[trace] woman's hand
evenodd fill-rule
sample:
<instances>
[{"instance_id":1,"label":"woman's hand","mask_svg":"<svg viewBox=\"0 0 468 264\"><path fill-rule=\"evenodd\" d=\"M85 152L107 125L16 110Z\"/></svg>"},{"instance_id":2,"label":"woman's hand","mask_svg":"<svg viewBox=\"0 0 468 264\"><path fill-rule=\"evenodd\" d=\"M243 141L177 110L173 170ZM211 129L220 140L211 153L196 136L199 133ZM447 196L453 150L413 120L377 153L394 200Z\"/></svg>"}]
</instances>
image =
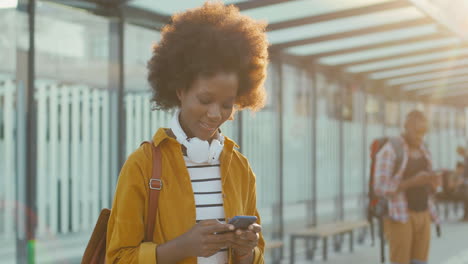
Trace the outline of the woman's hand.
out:
<instances>
[{"instance_id":1,"label":"woman's hand","mask_svg":"<svg viewBox=\"0 0 468 264\"><path fill-rule=\"evenodd\" d=\"M234 230L234 226L229 224L223 224L216 220L204 220L195 225L194 227L184 234L182 235L183 239L184 247L188 256L208 257L215 254L221 249L226 248L230 246L230 241L232 236L232 232L228 232Z\"/></svg>"},{"instance_id":2,"label":"woman's hand","mask_svg":"<svg viewBox=\"0 0 468 264\"><path fill-rule=\"evenodd\" d=\"M259 238L259 234L263 228L258 224L252 224L245 230L237 229L232 235L231 246L233 250L234 259L241 259L243 260L249 257L250 261L245 263L250 263L253 256L253 250L258 244Z\"/></svg>"}]
</instances>

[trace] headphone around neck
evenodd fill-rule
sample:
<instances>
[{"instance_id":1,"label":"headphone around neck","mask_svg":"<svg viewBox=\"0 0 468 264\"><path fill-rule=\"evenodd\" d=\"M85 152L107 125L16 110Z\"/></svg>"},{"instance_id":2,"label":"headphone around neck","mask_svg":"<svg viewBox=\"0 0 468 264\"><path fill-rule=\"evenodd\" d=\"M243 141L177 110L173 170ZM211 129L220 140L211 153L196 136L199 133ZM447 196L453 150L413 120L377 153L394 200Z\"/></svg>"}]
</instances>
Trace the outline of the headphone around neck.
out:
<instances>
[{"instance_id":1,"label":"headphone around neck","mask_svg":"<svg viewBox=\"0 0 468 264\"><path fill-rule=\"evenodd\" d=\"M170 128L176 137L177 141L181 144L185 146L187 150L187 156L189 160L195 163L205 163L214 164L219 161L219 157L222 151L224 143L223 137L220 133L220 139L213 139L210 145L208 141L202 140L196 137L191 138L187 138L187 137L180 124L179 119L180 110L177 110L172 120Z\"/></svg>"}]
</instances>

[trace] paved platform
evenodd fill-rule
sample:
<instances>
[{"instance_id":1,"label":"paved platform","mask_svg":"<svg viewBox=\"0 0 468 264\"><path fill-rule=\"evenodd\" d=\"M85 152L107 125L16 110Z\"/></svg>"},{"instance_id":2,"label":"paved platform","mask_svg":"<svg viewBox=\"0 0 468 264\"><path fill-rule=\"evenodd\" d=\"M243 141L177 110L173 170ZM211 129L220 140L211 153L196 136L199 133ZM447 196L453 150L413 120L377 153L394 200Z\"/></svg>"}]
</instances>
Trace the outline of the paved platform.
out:
<instances>
[{"instance_id":1,"label":"paved platform","mask_svg":"<svg viewBox=\"0 0 468 264\"><path fill-rule=\"evenodd\" d=\"M442 223L442 237L438 239L433 231L433 238L431 247L430 260L430 264L468 264L468 222L451 221ZM84 250L88 237L87 235L69 236L55 237L46 241L39 241L37 248L37 263L58 264L78 264L81 260L81 255ZM345 244L341 253L335 253L330 247L329 254L329 258L327 262L321 260L320 250L319 249L313 261L306 260L304 249L298 248L298 252L296 256L296 264L314 263L319 264L380 264L379 249L378 244L372 247L368 238L363 244L355 244L355 252L349 253ZM0 264L15 264L15 259L14 250L11 241L0 240ZM285 254L281 264L289 264L288 247L289 238L287 238L284 252ZM267 255L267 263L271 263Z\"/></svg>"},{"instance_id":2,"label":"paved platform","mask_svg":"<svg viewBox=\"0 0 468 264\"><path fill-rule=\"evenodd\" d=\"M468 264L468 222L451 221L449 222L443 222L441 226L442 232L442 237L437 238L434 231L431 247L429 264ZM366 241L363 245L356 245L354 253L349 253L345 245L343 252L335 253L331 249L329 252L329 259L325 262L321 260L320 250L313 261L307 260L305 258L305 253L298 253L296 257L298 264L312 263L321 264L380 264L380 249L378 244L373 247L370 245L370 241ZM288 264L289 260L286 255L281 264ZM388 260L388 252L387 255L387 263L391 263Z\"/></svg>"}]
</instances>

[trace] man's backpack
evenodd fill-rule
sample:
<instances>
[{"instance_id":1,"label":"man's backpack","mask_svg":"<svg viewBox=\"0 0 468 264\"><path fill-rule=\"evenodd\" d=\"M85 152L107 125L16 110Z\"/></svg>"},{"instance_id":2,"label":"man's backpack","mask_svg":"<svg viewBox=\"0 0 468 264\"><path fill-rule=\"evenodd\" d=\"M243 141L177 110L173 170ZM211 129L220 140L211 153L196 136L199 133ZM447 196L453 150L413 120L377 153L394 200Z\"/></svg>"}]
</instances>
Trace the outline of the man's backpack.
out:
<instances>
[{"instance_id":1,"label":"man's backpack","mask_svg":"<svg viewBox=\"0 0 468 264\"><path fill-rule=\"evenodd\" d=\"M377 195L374 190L376 157L378 153L387 142L391 144L396 154L396 158L393 169L392 178L400 168L403 160L403 145L401 139L394 137L382 137L374 140L370 147L370 159L371 157L370 175L368 185L368 202L367 215L370 226L372 240L372 244L374 244L374 218L377 218L379 227L380 244L381 254L381 262L385 263L385 251L383 225L383 218L387 213L387 200L384 198Z\"/></svg>"},{"instance_id":2,"label":"man's backpack","mask_svg":"<svg viewBox=\"0 0 468 264\"><path fill-rule=\"evenodd\" d=\"M146 141L141 144L148 143L152 146L152 152L153 156L152 163L152 176L149 182L149 186L150 190L149 195L149 199L148 214L144 240L146 242L152 241L154 229L158 207L159 193L162 187L161 175L162 167L161 151L159 146L155 147L153 143L154 142ZM105 264L106 247L107 227L111 211L112 210L106 208L101 211L83 256L81 264Z\"/></svg>"},{"instance_id":3,"label":"man's backpack","mask_svg":"<svg viewBox=\"0 0 468 264\"><path fill-rule=\"evenodd\" d=\"M396 159L394 165L392 176L393 177L400 168L403 158L403 145L401 139L394 137L382 137L374 140L370 147L370 156L371 160L370 175L368 185L368 202L369 200L368 209L368 218L384 216L387 212L386 203L383 198L375 194L374 188L375 178L375 169L376 157L378 153L387 142L390 142L394 150L396 155Z\"/></svg>"}]
</instances>

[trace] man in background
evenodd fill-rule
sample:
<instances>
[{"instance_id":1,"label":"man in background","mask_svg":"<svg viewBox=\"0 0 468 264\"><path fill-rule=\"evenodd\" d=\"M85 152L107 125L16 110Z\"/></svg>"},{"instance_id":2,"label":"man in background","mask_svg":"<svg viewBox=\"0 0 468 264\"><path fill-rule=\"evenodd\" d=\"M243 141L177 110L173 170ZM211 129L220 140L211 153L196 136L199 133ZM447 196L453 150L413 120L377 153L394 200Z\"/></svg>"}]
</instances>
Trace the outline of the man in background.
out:
<instances>
[{"instance_id":1,"label":"man in background","mask_svg":"<svg viewBox=\"0 0 468 264\"><path fill-rule=\"evenodd\" d=\"M431 221L438 222L435 206L433 200L433 195L440 181L438 175L432 171L432 161L428 150L425 146L423 141L428 129L428 120L422 112L415 110L407 115L402 135L394 140L401 144L394 144L387 142L378 153L376 157L375 178L374 187L376 194L386 199L388 206L387 216L384 220L384 226L385 234L390 246L390 261L394 264L424 264L428 261L431 233ZM400 168L393 168L397 163L397 153L403 153Z\"/></svg>"}]
</instances>

